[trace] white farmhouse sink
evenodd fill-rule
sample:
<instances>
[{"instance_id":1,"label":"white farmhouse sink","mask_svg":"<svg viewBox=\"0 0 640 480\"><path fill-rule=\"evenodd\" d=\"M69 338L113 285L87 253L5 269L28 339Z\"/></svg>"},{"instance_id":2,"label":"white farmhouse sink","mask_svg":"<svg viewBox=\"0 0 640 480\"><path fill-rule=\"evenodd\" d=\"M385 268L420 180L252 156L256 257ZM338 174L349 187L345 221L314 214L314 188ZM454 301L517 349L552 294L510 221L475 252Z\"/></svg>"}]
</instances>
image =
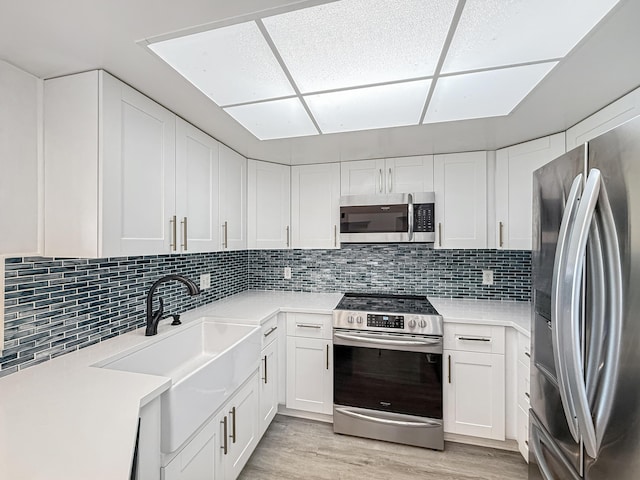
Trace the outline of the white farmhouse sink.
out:
<instances>
[{"instance_id":1,"label":"white farmhouse sink","mask_svg":"<svg viewBox=\"0 0 640 480\"><path fill-rule=\"evenodd\" d=\"M104 368L171 377L173 386L161 396L162 452L169 453L174 451L199 427L207 420L260 365L260 327L255 326L212 322L205 321L184 327L178 332L114 361L100 365Z\"/></svg>"}]
</instances>

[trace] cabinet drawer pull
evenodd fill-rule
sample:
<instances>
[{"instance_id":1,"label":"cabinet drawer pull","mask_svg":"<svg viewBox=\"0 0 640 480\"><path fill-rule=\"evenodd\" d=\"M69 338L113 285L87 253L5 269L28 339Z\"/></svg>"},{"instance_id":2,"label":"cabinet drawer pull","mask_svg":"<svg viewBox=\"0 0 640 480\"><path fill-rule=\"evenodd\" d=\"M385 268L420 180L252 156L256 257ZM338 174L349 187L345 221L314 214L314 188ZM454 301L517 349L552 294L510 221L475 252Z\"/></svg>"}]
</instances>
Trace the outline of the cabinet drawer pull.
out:
<instances>
[{"instance_id":1,"label":"cabinet drawer pull","mask_svg":"<svg viewBox=\"0 0 640 480\"><path fill-rule=\"evenodd\" d=\"M491 340L490 338L478 337L458 337L458 340L463 341L467 341L486 342L491 342Z\"/></svg>"},{"instance_id":2,"label":"cabinet drawer pull","mask_svg":"<svg viewBox=\"0 0 640 480\"><path fill-rule=\"evenodd\" d=\"M448 383L451 384L451 355L448 355Z\"/></svg>"},{"instance_id":3,"label":"cabinet drawer pull","mask_svg":"<svg viewBox=\"0 0 640 480\"><path fill-rule=\"evenodd\" d=\"M525 352L525 356L529 358L531 358L531 356L529 352Z\"/></svg>"},{"instance_id":4,"label":"cabinet drawer pull","mask_svg":"<svg viewBox=\"0 0 640 480\"><path fill-rule=\"evenodd\" d=\"M321 325L313 324L296 324L296 327L299 328L308 328L317 329L321 329L322 327Z\"/></svg>"},{"instance_id":5,"label":"cabinet drawer pull","mask_svg":"<svg viewBox=\"0 0 640 480\"><path fill-rule=\"evenodd\" d=\"M379 169L379 192L382 193L383 189L383 170L381 169Z\"/></svg>"},{"instance_id":6,"label":"cabinet drawer pull","mask_svg":"<svg viewBox=\"0 0 640 480\"><path fill-rule=\"evenodd\" d=\"M183 220L181 221L182 229L183 242L181 245L183 251L187 251L188 247L187 246L187 217L183 217Z\"/></svg>"},{"instance_id":7,"label":"cabinet drawer pull","mask_svg":"<svg viewBox=\"0 0 640 480\"><path fill-rule=\"evenodd\" d=\"M170 220L171 234L171 238L170 247L171 251L176 251L177 245L177 228L176 224L177 220L176 215L173 215Z\"/></svg>"},{"instance_id":8,"label":"cabinet drawer pull","mask_svg":"<svg viewBox=\"0 0 640 480\"><path fill-rule=\"evenodd\" d=\"M232 432L230 436L231 440L232 438L232 443L236 443L236 407L234 406L229 413L232 417L231 422L232 422L232 426L231 428Z\"/></svg>"},{"instance_id":9,"label":"cabinet drawer pull","mask_svg":"<svg viewBox=\"0 0 640 480\"><path fill-rule=\"evenodd\" d=\"M329 346L327 343L326 348L326 369L329 370Z\"/></svg>"},{"instance_id":10,"label":"cabinet drawer pull","mask_svg":"<svg viewBox=\"0 0 640 480\"><path fill-rule=\"evenodd\" d=\"M499 222L499 247L503 247L504 244L503 239L503 222Z\"/></svg>"},{"instance_id":11,"label":"cabinet drawer pull","mask_svg":"<svg viewBox=\"0 0 640 480\"><path fill-rule=\"evenodd\" d=\"M530 400L530 394L526 392L525 391L525 395L528 400Z\"/></svg>"},{"instance_id":12,"label":"cabinet drawer pull","mask_svg":"<svg viewBox=\"0 0 640 480\"><path fill-rule=\"evenodd\" d=\"M225 416L223 421L219 422L224 425L223 426L223 444L220 448L224 450L224 455L227 455L228 451L228 423L227 416Z\"/></svg>"},{"instance_id":13,"label":"cabinet drawer pull","mask_svg":"<svg viewBox=\"0 0 640 480\"><path fill-rule=\"evenodd\" d=\"M392 191L392 170L390 167L388 170L389 173L388 178L388 193L391 193Z\"/></svg>"},{"instance_id":14,"label":"cabinet drawer pull","mask_svg":"<svg viewBox=\"0 0 640 480\"><path fill-rule=\"evenodd\" d=\"M262 378L265 384L269 383L268 382L267 363L267 355L265 355L263 359L264 363L264 377Z\"/></svg>"},{"instance_id":15,"label":"cabinet drawer pull","mask_svg":"<svg viewBox=\"0 0 640 480\"><path fill-rule=\"evenodd\" d=\"M337 225L334 225L334 247L337 247L338 240L337 239Z\"/></svg>"},{"instance_id":16,"label":"cabinet drawer pull","mask_svg":"<svg viewBox=\"0 0 640 480\"><path fill-rule=\"evenodd\" d=\"M224 229L223 242L223 248L228 248L228 223L226 220L223 225Z\"/></svg>"},{"instance_id":17,"label":"cabinet drawer pull","mask_svg":"<svg viewBox=\"0 0 640 480\"><path fill-rule=\"evenodd\" d=\"M287 224L286 229L286 247L290 247L290 228Z\"/></svg>"},{"instance_id":18,"label":"cabinet drawer pull","mask_svg":"<svg viewBox=\"0 0 640 480\"><path fill-rule=\"evenodd\" d=\"M263 334L265 338L269 336L275 331L276 331L278 327L276 326L272 326L267 332Z\"/></svg>"},{"instance_id":19,"label":"cabinet drawer pull","mask_svg":"<svg viewBox=\"0 0 640 480\"><path fill-rule=\"evenodd\" d=\"M438 224L438 246L441 247L442 247L442 226L440 222Z\"/></svg>"}]
</instances>

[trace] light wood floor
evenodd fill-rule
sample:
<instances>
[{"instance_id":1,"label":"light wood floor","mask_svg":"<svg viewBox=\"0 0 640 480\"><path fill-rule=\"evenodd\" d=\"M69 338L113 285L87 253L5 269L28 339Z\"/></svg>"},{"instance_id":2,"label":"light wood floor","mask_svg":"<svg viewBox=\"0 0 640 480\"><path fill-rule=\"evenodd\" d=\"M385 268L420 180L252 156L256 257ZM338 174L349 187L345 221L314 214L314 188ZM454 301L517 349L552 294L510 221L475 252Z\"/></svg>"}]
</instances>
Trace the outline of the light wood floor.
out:
<instances>
[{"instance_id":1,"label":"light wood floor","mask_svg":"<svg viewBox=\"0 0 640 480\"><path fill-rule=\"evenodd\" d=\"M391 480L427 479L458 480L462 479L515 480L527 478L527 466L519 453L447 442L443 452L348 436L334 434L331 424L277 415L239 477L239 480Z\"/></svg>"}]
</instances>

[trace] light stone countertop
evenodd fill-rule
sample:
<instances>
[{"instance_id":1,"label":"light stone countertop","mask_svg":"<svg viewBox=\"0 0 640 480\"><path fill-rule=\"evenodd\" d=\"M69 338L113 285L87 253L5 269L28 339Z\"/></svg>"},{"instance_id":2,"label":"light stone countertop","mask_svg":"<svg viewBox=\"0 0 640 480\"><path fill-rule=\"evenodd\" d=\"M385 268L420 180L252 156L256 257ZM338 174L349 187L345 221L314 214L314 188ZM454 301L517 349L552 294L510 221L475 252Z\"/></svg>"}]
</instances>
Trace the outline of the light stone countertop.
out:
<instances>
[{"instance_id":1,"label":"light stone countertop","mask_svg":"<svg viewBox=\"0 0 640 480\"><path fill-rule=\"evenodd\" d=\"M170 388L171 378L98 368L93 366L147 346L179 331L166 320L159 325L157 337L145 337L142 328L57 358L0 379L0 476L7 479L52 480L109 480L129 478L140 408ZM339 293L311 293L268 291L247 291L184 313L181 318L185 324L205 318L210 320L258 325L279 312L293 311L307 313L330 314L343 295ZM529 333L529 303L457 299L429 298L447 322L473 322L511 326L525 334Z\"/></svg>"}]
</instances>

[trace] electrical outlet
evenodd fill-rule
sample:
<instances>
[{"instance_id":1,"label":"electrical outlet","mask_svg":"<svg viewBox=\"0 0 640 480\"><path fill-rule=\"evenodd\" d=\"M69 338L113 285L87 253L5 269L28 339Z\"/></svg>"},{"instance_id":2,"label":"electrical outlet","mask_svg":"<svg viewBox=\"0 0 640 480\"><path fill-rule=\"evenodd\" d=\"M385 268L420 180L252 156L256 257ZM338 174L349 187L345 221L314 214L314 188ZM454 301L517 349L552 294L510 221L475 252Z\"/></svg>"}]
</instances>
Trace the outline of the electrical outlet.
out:
<instances>
[{"instance_id":1,"label":"electrical outlet","mask_svg":"<svg viewBox=\"0 0 640 480\"><path fill-rule=\"evenodd\" d=\"M491 270L483 270L482 273L482 284L485 285L493 285L494 281L493 276L493 271Z\"/></svg>"},{"instance_id":2,"label":"electrical outlet","mask_svg":"<svg viewBox=\"0 0 640 480\"><path fill-rule=\"evenodd\" d=\"M284 279L291 279L292 277L291 267L284 267Z\"/></svg>"},{"instance_id":3,"label":"electrical outlet","mask_svg":"<svg viewBox=\"0 0 640 480\"><path fill-rule=\"evenodd\" d=\"M205 274L201 274L200 277L200 289L206 289L210 288L210 275L211 274L207 273Z\"/></svg>"}]
</instances>

